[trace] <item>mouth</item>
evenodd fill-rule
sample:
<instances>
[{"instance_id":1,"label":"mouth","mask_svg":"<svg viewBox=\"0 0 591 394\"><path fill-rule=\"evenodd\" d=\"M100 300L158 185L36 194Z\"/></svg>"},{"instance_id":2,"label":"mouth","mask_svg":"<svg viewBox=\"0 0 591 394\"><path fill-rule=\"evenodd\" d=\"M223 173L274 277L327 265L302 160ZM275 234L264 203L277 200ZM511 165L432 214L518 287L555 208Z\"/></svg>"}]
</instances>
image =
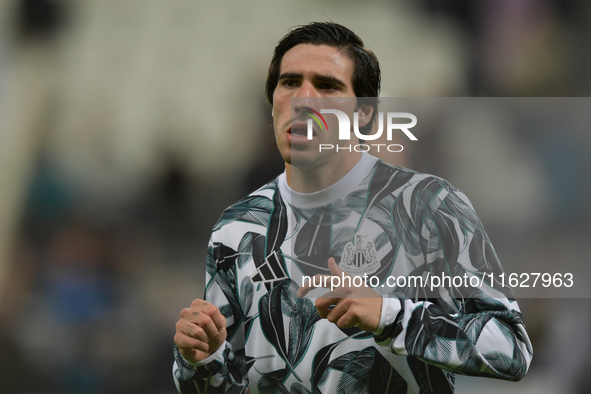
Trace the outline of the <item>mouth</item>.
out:
<instances>
[{"instance_id":1,"label":"mouth","mask_svg":"<svg viewBox=\"0 0 591 394\"><path fill-rule=\"evenodd\" d=\"M292 140L294 139L298 141L303 140L309 141L308 136L308 128L307 123L301 122L292 122L290 126L287 131L288 135L290 136ZM312 128L313 132L312 139L317 135L316 130Z\"/></svg>"}]
</instances>

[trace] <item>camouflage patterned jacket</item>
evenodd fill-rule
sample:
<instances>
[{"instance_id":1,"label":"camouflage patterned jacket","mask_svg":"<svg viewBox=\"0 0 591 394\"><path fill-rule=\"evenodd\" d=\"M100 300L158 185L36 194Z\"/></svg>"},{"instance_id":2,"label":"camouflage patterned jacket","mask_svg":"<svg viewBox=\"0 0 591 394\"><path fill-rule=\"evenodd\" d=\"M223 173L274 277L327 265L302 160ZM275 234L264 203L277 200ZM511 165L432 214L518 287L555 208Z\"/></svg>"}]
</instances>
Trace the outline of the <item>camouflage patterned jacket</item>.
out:
<instances>
[{"instance_id":1,"label":"camouflage patterned jacket","mask_svg":"<svg viewBox=\"0 0 591 394\"><path fill-rule=\"evenodd\" d=\"M503 269L481 223L466 196L440 178L389 165L365 153L358 164L343 178L325 190L307 195L289 190L284 174L225 210L213 230L208 250L206 277L206 299L218 306L227 319L227 342L200 365L187 363L175 347L174 379L180 393L454 393L454 373L512 380L522 379L529 366L533 351L513 292L496 281ZM296 296L303 275L326 274L328 257L334 257L341 267L372 265L369 272L380 279L374 289L384 295L379 330L371 334L357 328L343 329L318 316L313 300ZM459 287L446 282L434 287L387 282L388 278L446 276L471 278L480 285Z\"/></svg>"}]
</instances>

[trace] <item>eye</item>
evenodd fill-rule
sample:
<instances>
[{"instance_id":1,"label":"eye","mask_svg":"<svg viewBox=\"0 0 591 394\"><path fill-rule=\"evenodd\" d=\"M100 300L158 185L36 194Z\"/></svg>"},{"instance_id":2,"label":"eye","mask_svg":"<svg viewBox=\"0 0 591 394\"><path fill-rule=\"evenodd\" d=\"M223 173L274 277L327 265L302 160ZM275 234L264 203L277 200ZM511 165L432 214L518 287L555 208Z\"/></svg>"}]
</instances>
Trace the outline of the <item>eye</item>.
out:
<instances>
[{"instance_id":1,"label":"eye","mask_svg":"<svg viewBox=\"0 0 591 394\"><path fill-rule=\"evenodd\" d=\"M281 85L287 88L292 88L297 87L297 83L295 80L291 79L286 79L281 82Z\"/></svg>"},{"instance_id":2,"label":"eye","mask_svg":"<svg viewBox=\"0 0 591 394\"><path fill-rule=\"evenodd\" d=\"M321 83L317 86L319 90L331 91L338 90L338 87L335 85L331 83Z\"/></svg>"}]
</instances>

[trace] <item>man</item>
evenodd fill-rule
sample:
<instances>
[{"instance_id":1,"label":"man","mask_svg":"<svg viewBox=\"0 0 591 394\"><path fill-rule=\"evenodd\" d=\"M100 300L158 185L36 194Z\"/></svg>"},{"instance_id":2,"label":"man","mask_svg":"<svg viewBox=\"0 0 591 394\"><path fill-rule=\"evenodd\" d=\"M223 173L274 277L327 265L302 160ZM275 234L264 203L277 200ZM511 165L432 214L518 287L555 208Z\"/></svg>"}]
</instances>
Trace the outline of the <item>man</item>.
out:
<instances>
[{"instance_id":1,"label":"man","mask_svg":"<svg viewBox=\"0 0 591 394\"><path fill-rule=\"evenodd\" d=\"M401 286L382 296L376 292L393 272L405 275L469 274L478 278L493 278L503 271L482 226L464 195L440 178L385 164L369 154L352 151L318 152L320 143L339 144L334 117L326 116L326 127L313 127L313 139L307 138L307 115L318 108L320 100L327 100L349 115L357 111L360 130L369 131L376 117L377 99L379 93L380 75L377 59L349 29L334 23L313 23L293 30L278 43L269 69L266 91L272 110L277 145L285 162L285 173L226 210L214 228L208 250L205 300L196 300L182 312L176 326L174 378L180 393L216 392L307 393L454 393L454 373L518 380L525 375L532 357L532 348L510 289L494 290L494 282L479 289L443 285L434 291ZM318 279L356 275L361 260L363 266L375 265L368 273L379 278L380 287L341 285L313 301L305 296L319 282L300 283L303 276ZM353 264L351 258L356 252L359 259Z\"/></svg>"}]
</instances>

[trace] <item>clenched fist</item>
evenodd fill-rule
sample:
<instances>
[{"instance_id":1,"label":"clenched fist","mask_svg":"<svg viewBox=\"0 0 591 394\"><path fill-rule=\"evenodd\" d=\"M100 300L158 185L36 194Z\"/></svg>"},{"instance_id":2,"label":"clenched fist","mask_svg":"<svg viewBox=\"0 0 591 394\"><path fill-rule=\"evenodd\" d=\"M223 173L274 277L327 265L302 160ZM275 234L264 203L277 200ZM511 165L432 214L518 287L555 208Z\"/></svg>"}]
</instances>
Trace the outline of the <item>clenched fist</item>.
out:
<instances>
[{"instance_id":1,"label":"clenched fist","mask_svg":"<svg viewBox=\"0 0 591 394\"><path fill-rule=\"evenodd\" d=\"M188 361L193 363L202 361L217 351L226 339L227 334L226 329L226 319L221 313L217 306L200 299L196 299L192 303L190 308L186 308L181 311L179 320L176 325L176 333L174 339L175 343L178 347L182 356Z\"/></svg>"}]
</instances>

